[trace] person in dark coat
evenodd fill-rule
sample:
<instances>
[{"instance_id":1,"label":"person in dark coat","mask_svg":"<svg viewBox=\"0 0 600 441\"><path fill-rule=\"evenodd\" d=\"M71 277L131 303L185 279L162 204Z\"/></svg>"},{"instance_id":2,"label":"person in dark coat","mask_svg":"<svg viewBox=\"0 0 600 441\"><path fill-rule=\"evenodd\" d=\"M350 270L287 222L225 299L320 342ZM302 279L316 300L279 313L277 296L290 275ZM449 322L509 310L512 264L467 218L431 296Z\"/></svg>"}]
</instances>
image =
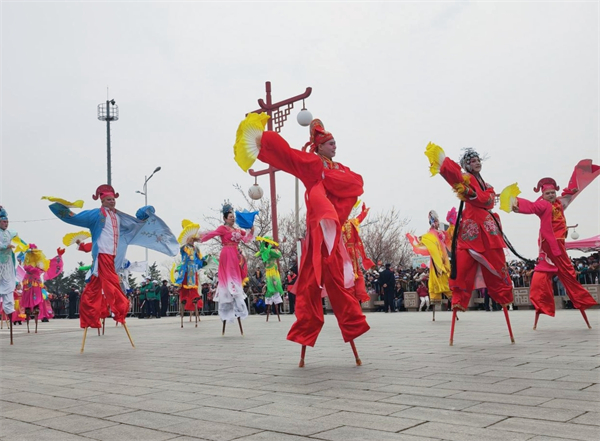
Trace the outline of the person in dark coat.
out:
<instances>
[{"instance_id":1,"label":"person in dark coat","mask_svg":"<svg viewBox=\"0 0 600 441\"><path fill-rule=\"evenodd\" d=\"M68 316L70 320L76 318L78 302L79 298L79 292L76 286L71 286L71 287L68 293L69 307L69 312Z\"/></svg>"},{"instance_id":2,"label":"person in dark coat","mask_svg":"<svg viewBox=\"0 0 600 441\"><path fill-rule=\"evenodd\" d=\"M384 312L388 313L388 308L391 312L395 312L394 302L396 290L395 289L395 277L393 271L391 271L391 264L387 263L384 270L380 273L379 278L379 283L382 288L384 296Z\"/></svg>"},{"instance_id":3,"label":"person in dark coat","mask_svg":"<svg viewBox=\"0 0 600 441\"><path fill-rule=\"evenodd\" d=\"M169 305L170 296L169 292L169 288L167 285L167 280L163 280L162 283L161 287L159 289L160 293L160 297L161 307L160 316L167 316Z\"/></svg>"}]
</instances>

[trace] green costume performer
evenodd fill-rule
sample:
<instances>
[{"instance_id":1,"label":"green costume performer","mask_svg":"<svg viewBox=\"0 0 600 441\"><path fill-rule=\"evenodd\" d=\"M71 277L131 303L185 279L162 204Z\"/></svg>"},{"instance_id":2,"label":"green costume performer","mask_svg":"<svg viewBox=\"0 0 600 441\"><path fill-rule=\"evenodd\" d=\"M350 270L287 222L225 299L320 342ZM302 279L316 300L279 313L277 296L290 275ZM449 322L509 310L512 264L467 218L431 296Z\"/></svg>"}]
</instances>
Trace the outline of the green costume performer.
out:
<instances>
[{"instance_id":1,"label":"green costume performer","mask_svg":"<svg viewBox=\"0 0 600 441\"><path fill-rule=\"evenodd\" d=\"M271 305L275 305L275 310L280 321L278 304L283 303L282 295L284 294L277 262L282 256L281 252L276 248L279 244L268 237L259 237L255 238L260 242L260 250L254 255L260 256L265 266L266 272L266 281L265 302L267 306L267 322L269 315Z\"/></svg>"}]
</instances>

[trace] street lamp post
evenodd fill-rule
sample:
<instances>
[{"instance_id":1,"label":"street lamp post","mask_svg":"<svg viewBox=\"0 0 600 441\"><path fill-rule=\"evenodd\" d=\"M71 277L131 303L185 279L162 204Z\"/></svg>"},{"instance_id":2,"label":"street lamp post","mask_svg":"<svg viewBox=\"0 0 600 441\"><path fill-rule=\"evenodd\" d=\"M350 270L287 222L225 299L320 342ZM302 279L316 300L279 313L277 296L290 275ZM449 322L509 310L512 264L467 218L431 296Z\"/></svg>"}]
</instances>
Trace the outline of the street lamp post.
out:
<instances>
[{"instance_id":1,"label":"street lamp post","mask_svg":"<svg viewBox=\"0 0 600 441\"><path fill-rule=\"evenodd\" d=\"M279 133L291 111L295 102L302 101L310 96L313 88L307 87L304 93L284 100L276 103L272 103L271 90L271 84L268 80L266 83L266 102L261 99L257 100L260 108L250 113L259 113L266 112L270 117L267 123L267 130L271 131L275 131ZM279 170L269 165L267 169L256 171L252 169L248 171L251 176L255 177L269 173L270 183L271 210L273 235L274 241L279 242L278 234L275 172ZM307 112L303 105L303 112Z\"/></svg>"},{"instance_id":2,"label":"street lamp post","mask_svg":"<svg viewBox=\"0 0 600 441\"><path fill-rule=\"evenodd\" d=\"M108 100L107 98L106 104L103 103L98 105L97 109L98 111L98 119L102 121L106 121L107 125L107 184L112 186L111 179L111 147L110 124L111 121L117 121L119 118L119 109L114 99Z\"/></svg>"},{"instance_id":3,"label":"street lamp post","mask_svg":"<svg viewBox=\"0 0 600 441\"><path fill-rule=\"evenodd\" d=\"M144 195L145 199L145 206L149 205L148 204L148 197L147 184L150 179L154 176L154 174L161 170L161 166L158 166L152 173L149 177L145 175L145 179L143 187L143 191L137 191L135 192ZM148 273L149 264L148 266L148 248L145 249L146 269L146 275L150 275Z\"/></svg>"}]
</instances>

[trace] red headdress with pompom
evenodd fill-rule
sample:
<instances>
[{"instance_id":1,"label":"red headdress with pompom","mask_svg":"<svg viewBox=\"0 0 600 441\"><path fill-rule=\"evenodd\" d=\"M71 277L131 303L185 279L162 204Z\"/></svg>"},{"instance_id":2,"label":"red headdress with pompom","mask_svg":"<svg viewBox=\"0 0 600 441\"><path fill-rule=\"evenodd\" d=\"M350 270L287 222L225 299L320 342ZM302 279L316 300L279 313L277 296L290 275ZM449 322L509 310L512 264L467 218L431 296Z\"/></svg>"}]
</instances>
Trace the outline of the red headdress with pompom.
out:
<instances>
[{"instance_id":1,"label":"red headdress with pompom","mask_svg":"<svg viewBox=\"0 0 600 441\"><path fill-rule=\"evenodd\" d=\"M318 146L334 138L330 132L326 131L322 122L320 119L314 119L310 125L310 141L305 144L302 151L305 151L310 145L310 151L311 153L315 152Z\"/></svg>"},{"instance_id":2,"label":"red headdress with pompom","mask_svg":"<svg viewBox=\"0 0 600 441\"><path fill-rule=\"evenodd\" d=\"M107 197L114 197L115 199L119 197L119 194L115 192L114 188L111 185L105 184L99 186L96 190L96 191L95 195L91 195L94 200L98 200L98 199L102 200L106 198Z\"/></svg>"},{"instance_id":3,"label":"red headdress with pompom","mask_svg":"<svg viewBox=\"0 0 600 441\"><path fill-rule=\"evenodd\" d=\"M557 191L561 188L556 184L556 182L554 179L549 177L545 177L545 178L540 179L537 185L533 190L538 193L541 189L542 192L547 189L551 188Z\"/></svg>"}]
</instances>

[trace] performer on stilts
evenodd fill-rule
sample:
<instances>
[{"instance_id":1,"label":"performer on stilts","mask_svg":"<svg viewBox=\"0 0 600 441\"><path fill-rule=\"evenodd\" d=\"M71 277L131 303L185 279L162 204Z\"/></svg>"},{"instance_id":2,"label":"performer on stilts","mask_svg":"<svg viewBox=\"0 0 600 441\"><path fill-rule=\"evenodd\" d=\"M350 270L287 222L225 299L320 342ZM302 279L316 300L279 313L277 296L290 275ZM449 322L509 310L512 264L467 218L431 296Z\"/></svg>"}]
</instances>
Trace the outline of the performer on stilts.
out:
<instances>
[{"instance_id":1,"label":"performer on stilts","mask_svg":"<svg viewBox=\"0 0 600 441\"><path fill-rule=\"evenodd\" d=\"M557 197L557 193L560 189L553 178L548 177L540 179L534 190L543 194L534 202L516 196L520 193L515 183L503 191L501 202L506 197L515 200L508 206L515 212L525 214L536 214L540 219L540 231L538 239L539 255L530 286L530 300L535 307L536 313L533 329L536 329L540 313L555 317L555 307L552 280L555 274L563 284L566 292L575 309L579 309L588 327L591 328L585 310L598 304L593 297L578 281L572 264L565 247L568 230L564 211L582 191L588 185L600 174L600 166L594 165L591 160L582 160L577 164L567 187L562 191L562 195Z\"/></svg>"},{"instance_id":2,"label":"performer on stilts","mask_svg":"<svg viewBox=\"0 0 600 441\"><path fill-rule=\"evenodd\" d=\"M466 148L460 160L460 166L445 155L443 148L429 142L425 152L430 162L430 170L433 176L439 173L452 187L461 201L452 246L452 269L449 283L452 293L453 318L451 326L450 345L453 345L453 340L457 309L467 311L473 288L487 287L490 297L503 307L511 341L514 342L507 306L513 302L513 288L505 260L504 249L506 245L501 227L499 216L492 212L496 198L496 194L492 186L484 181L480 173L482 166L480 155L473 149Z\"/></svg>"},{"instance_id":3,"label":"performer on stilts","mask_svg":"<svg viewBox=\"0 0 600 441\"><path fill-rule=\"evenodd\" d=\"M222 207L224 225L219 226L216 230L199 234L202 243L218 236L221 238L222 248L219 259L218 276L218 285L212 301L218 302L218 314L223 323L222 336L225 332L225 326L228 321L232 323L237 319L242 337L243 331L241 320L248 316L248 310L245 301L247 297L243 288L248 275L246 259L239 248L240 242L248 243L254 239L254 226L248 232L234 227L236 220L233 207L226 201Z\"/></svg>"},{"instance_id":4,"label":"performer on stilts","mask_svg":"<svg viewBox=\"0 0 600 441\"><path fill-rule=\"evenodd\" d=\"M268 321L272 304L277 316L280 322L279 305L283 303L282 297L284 293L280 273L278 269L278 261L282 256L281 252L275 248L280 245L269 237L257 237L256 240L260 242L260 249L255 255L260 257L265 267L265 277L266 281L265 302L267 306L266 315L266 321Z\"/></svg>"},{"instance_id":5,"label":"performer on stilts","mask_svg":"<svg viewBox=\"0 0 600 441\"><path fill-rule=\"evenodd\" d=\"M179 294L181 323L181 328L183 328L183 323L184 311L195 312L196 322L195 327L198 327L199 315L198 310L203 307L203 301L198 291L198 270L203 267L204 263L201 252L197 246L200 240L199 235L200 225L184 219L182 223L183 230L179 236L178 241L181 246L180 248L181 262L179 269L179 275L175 281L176 285L180 286Z\"/></svg>"},{"instance_id":6,"label":"performer on stilts","mask_svg":"<svg viewBox=\"0 0 600 441\"><path fill-rule=\"evenodd\" d=\"M258 159L277 169L287 172L300 179L306 187L305 199L307 208L307 232L303 247L299 273L295 287L297 298L295 311L297 319L289 331L287 338L302 345L300 367L304 367L305 346L314 346L324 322L324 315L321 301L323 294L328 296L344 340L351 344L357 365L361 364L353 341L369 330L369 326L358 302L350 290L355 284L354 272L342 239L342 228L358 198L363 192L363 178L340 163L332 161L336 151L336 144L332 134L326 130L319 119L312 120L310 127L310 140L305 146L309 151L293 150L277 132L264 131L269 115L250 113L238 128L236 143L234 149L236 161L245 172Z\"/></svg>"},{"instance_id":7,"label":"performer on stilts","mask_svg":"<svg viewBox=\"0 0 600 441\"><path fill-rule=\"evenodd\" d=\"M17 237L17 233L8 229L9 222L7 211L0 205L0 298L2 302L2 309L3 313L10 317L15 310L14 305L14 298L13 294L16 286L16 271L15 256L13 250L15 247L11 242ZM13 345L13 331L12 320L9 320L10 332L10 344Z\"/></svg>"},{"instance_id":8,"label":"performer on stilts","mask_svg":"<svg viewBox=\"0 0 600 441\"><path fill-rule=\"evenodd\" d=\"M106 310L106 303L110 307L111 315L116 322L122 324L133 347L135 347L125 321L129 308L129 301L122 291L115 268L121 268L125 257L128 245L139 245L172 256L176 254L178 249L177 240L163 221L156 215L153 206L146 206L138 210L135 218L115 209L118 196L111 185L100 185L92 198L101 201L101 208L86 210L76 214L69 209L73 207L81 208L84 201L69 202L59 198L43 197L54 203L48 207L59 218L66 223L90 229L92 239L92 262L91 276L82 293L80 301L80 326L85 330L81 351L83 352L88 328L102 328L101 320Z\"/></svg>"},{"instance_id":9,"label":"performer on stilts","mask_svg":"<svg viewBox=\"0 0 600 441\"><path fill-rule=\"evenodd\" d=\"M376 264L366 256L364 245L360 237L359 230L359 225L365 220L369 210L363 202L361 212L354 218L346 220L342 227L342 236L346 249L351 260L354 273L354 277L355 281L354 285L350 290L354 296L360 303L369 301L370 297L366 290L364 275L361 266L368 270L372 269Z\"/></svg>"},{"instance_id":10,"label":"performer on stilts","mask_svg":"<svg viewBox=\"0 0 600 441\"><path fill-rule=\"evenodd\" d=\"M449 280L451 269L450 259L448 253L451 248L452 239L454 232L457 214L456 209L454 208L447 213L446 219L451 226L446 230L441 230L439 218L438 214L433 210L429 211L428 218L430 226L430 230L419 238L407 232L406 236L412 246L415 253L426 256L430 256L430 267L428 283L428 291L433 313L432 321L435 321L435 307L436 303L442 304L442 295L446 296L451 303L452 292L449 286Z\"/></svg>"},{"instance_id":11,"label":"performer on stilts","mask_svg":"<svg viewBox=\"0 0 600 441\"><path fill-rule=\"evenodd\" d=\"M35 244L30 243L24 253L23 269L25 270L25 276L22 282L23 288L21 303L25 309L28 333L30 332L29 323L31 315L34 315L35 325L35 333L37 333L38 324L38 320L45 318L50 318L47 309L44 314L44 292L45 290L44 281L53 279L62 273L63 269L63 263L62 256L66 250L59 248L57 250L57 256L50 260L48 260L42 250L38 249Z\"/></svg>"}]
</instances>

